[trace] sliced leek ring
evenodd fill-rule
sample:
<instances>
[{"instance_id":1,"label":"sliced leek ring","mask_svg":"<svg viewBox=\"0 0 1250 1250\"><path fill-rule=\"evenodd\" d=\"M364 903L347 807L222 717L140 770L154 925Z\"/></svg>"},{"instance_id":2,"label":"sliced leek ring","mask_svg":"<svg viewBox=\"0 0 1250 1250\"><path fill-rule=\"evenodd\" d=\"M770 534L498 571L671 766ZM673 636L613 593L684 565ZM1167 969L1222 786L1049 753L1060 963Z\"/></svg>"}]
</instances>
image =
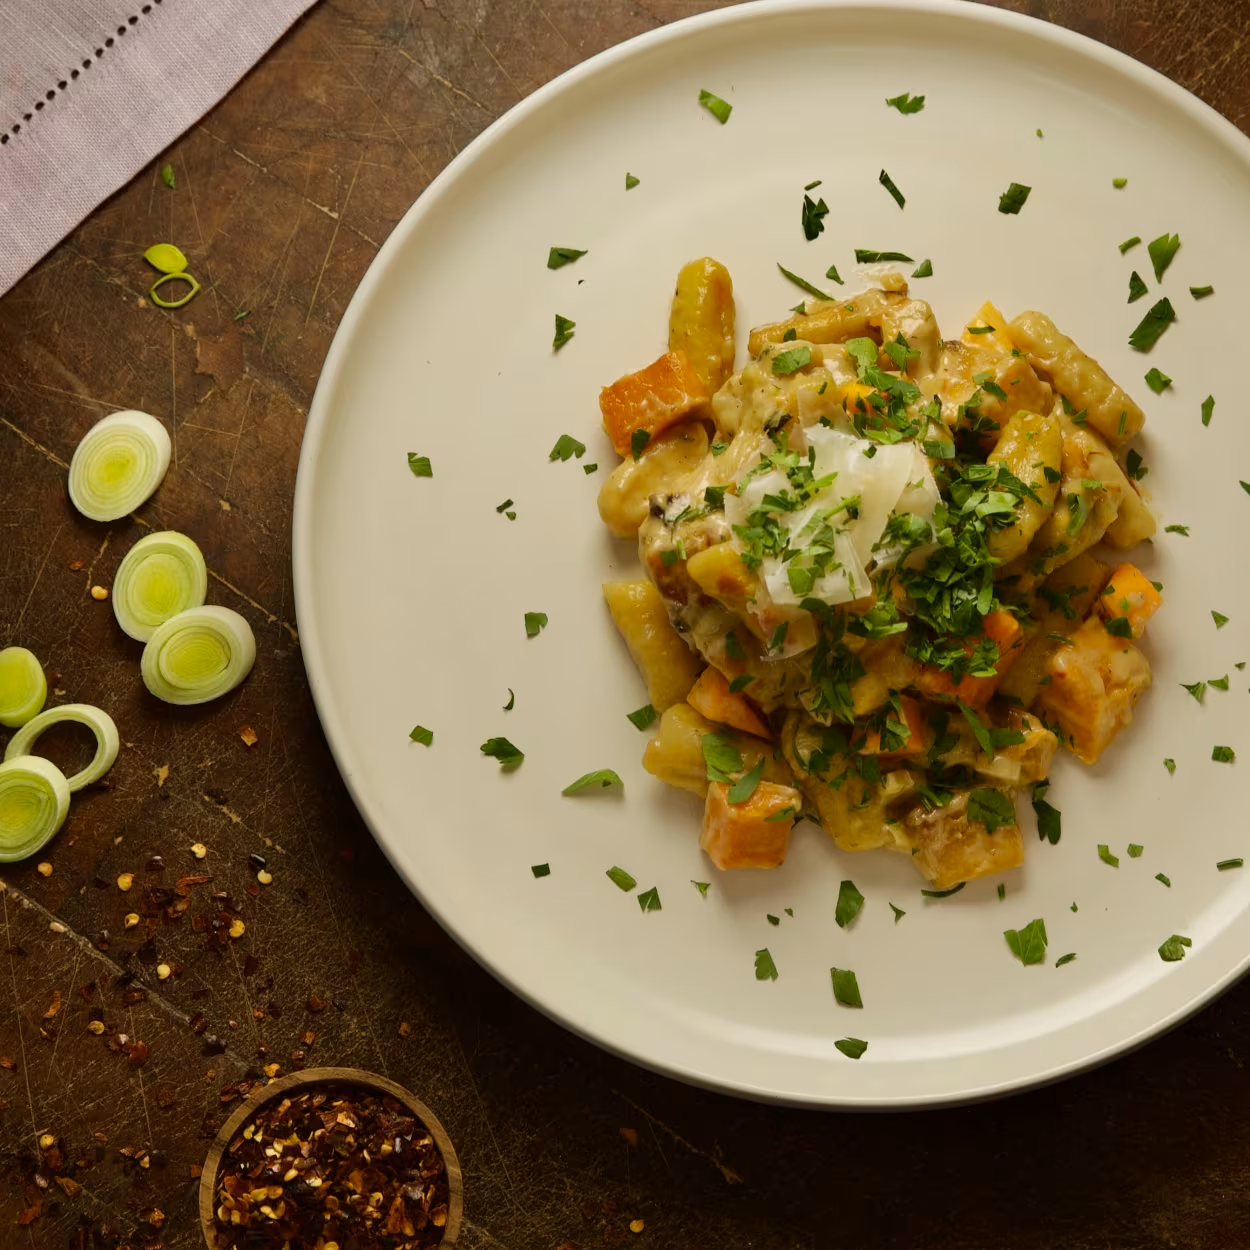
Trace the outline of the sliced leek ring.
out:
<instances>
[{"instance_id":1,"label":"sliced leek ring","mask_svg":"<svg viewBox=\"0 0 1250 1250\"><path fill-rule=\"evenodd\" d=\"M63 825L70 806L70 786L61 771L49 761L40 757L18 756L0 763L0 862L14 862L25 858L41 849Z\"/></svg>"},{"instance_id":2,"label":"sliced leek ring","mask_svg":"<svg viewBox=\"0 0 1250 1250\"><path fill-rule=\"evenodd\" d=\"M39 713L46 701L47 685L43 669L35 655L24 647L13 646L0 650L0 726L17 729Z\"/></svg>"},{"instance_id":3,"label":"sliced leek ring","mask_svg":"<svg viewBox=\"0 0 1250 1250\"><path fill-rule=\"evenodd\" d=\"M147 641L161 624L189 608L198 608L204 604L207 591L207 573L204 558L198 546L186 536L174 531L163 531L143 537L128 552L115 575L112 588L112 600L115 616L123 631L136 640Z\"/></svg>"},{"instance_id":4,"label":"sliced leek ring","mask_svg":"<svg viewBox=\"0 0 1250 1250\"><path fill-rule=\"evenodd\" d=\"M102 778L116 760L120 744L117 728L111 717L99 708L84 704L68 704L45 710L25 724L11 739L6 749L4 758L6 764L18 758L30 755L35 742L46 730L59 723L67 721L83 724L93 732L97 741L96 755L87 767L67 780L69 792L75 792Z\"/></svg>"},{"instance_id":5,"label":"sliced leek ring","mask_svg":"<svg viewBox=\"0 0 1250 1250\"><path fill-rule=\"evenodd\" d=\"M89 430L76 449L70 466L69 493L74 506L88 519L106 522L122 518L143 504L161 484L170 463L172 449L169 435L162 423L146 413L130 410L106 416Z\"/></svg>"},{"instance_id":6,"label":"sliced leek ring","mask_svg":"<svg viewBox=\"0 0 1250 1250\"><path fill-rule=\"evenodd\" d=\"M141 673L147 689L155 696L167 702L183 705L200 704L224 695L242 683L253 666L256 651L254 635L248 622L234 610L217 606L206 606L186 610L159 626L148 641L141 662Z\"/></svg>"}]
</instances>

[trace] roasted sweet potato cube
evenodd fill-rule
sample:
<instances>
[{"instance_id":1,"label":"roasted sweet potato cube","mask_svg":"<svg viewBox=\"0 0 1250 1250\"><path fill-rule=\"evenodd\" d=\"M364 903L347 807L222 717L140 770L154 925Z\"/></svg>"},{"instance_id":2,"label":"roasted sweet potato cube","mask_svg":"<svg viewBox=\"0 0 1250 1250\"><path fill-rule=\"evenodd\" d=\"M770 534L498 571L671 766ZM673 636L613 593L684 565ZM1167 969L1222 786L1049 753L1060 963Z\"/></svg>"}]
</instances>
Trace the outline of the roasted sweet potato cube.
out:
<instances>
[{"instance_id":1,"label":"roasted sweet potato cube","mask_svg":"<svg viewBox=\"0 0 1250 1250\"><path fill-rule=\"evenodd\" d=\"M908 736L902 744L882 751L882 731L875 727L867 729L862 745L857 748L860 754L880 755L884 761L900 758L923 755L926 749L925 734L925 719L922 705L916 700L907 696L900 696L901 718L897 717L908 729Z\"/></svg>"},{"instance_id":2,"label":"roasted sweet potato cube","mask_svg":"<svg viewBox=\"0 0 1250 1250\"><path fill-rule=\"evenodd\" d=\"M999 646L999 656L993 676L975 676L967 674L956 684L946 670L927 665L919 667L912 683L919 691L937 698L961 700L974 708L982 708L991 698L1005 674L1018 655L1023 641L1022 628L1014 616L1005 610L996 610L987 614L982 620L983 632ZM971 654L978 639L967 639L964 648Z\"/></svg>"},{"instance_id":3,"label":"roasted sweet potato cube","mask_svg":"<svg viewBox=\"0 0 1250 1250\"><path fill-rule=\"evenodd\" d=\"M1162 604L1162 595L1135 565L1125 563L1116 567L1106 587L1097 600L1097 611L1105 621L1126 617L1134 639L1139 638L1145 633L1146 623Z\"/></svg>"},{"instance_id":4,"label":"roasted sweet potato cube","mask_svg":"<svg viewBox=\"0 0 1250 1250\"><path fill-rule=\"evenodd\" d=\"M741 868L773 868L783 864L795 817L802 803L802 796L799 791L787 786L761 781L748 799L740 804L729 803L729 786L717 781L708 786L700 845L715 865L722 870Z\"/></svg>"},{"instance_id":5,"label":"roasted sweet potato cube","mask_svg":"<svg viewBox=\"0 0 1250 1250\"><path fill-rule=\"evenodd\" d=\"M706 718L766 739L772 737L770 728L744 694L731 690L727 678L717 669L709 666L698 678L685 699L692 707Z\"/></svg>"},{"instance_id":6,"label":"roasted sweet potato cube","mask_svg":"<svg viewBox=\"0 0 1250 1250\"><path fill-rule=\"evenodd\" d=\"M706 403L710 397L706 386L683 351L673 351L662 356L644 369L625 376L601 390L600 405L604 426L618 454L623 457L631 454L633 434L643 430L651 439Z\"/></svg>"}]
</instances>

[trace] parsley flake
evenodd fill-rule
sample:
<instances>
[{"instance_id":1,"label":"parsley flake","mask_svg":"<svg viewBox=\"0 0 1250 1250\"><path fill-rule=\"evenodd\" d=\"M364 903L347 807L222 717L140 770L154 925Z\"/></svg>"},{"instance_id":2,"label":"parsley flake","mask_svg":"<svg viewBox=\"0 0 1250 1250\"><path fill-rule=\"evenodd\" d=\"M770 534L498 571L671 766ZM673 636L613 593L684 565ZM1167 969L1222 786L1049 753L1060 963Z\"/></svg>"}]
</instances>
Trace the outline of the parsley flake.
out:
<instances>
[{"instance_id":1,"label":"parsley flake","mask_svg":"<svg viewBox=\"0 0 1250 1250\"><path fill-rule=\"evenodd\" d=\"M160 176L164 184L171 189L175 189L175 173L171 164L167 164L160 170Z\"/></svg>"},{"instance_id":2,"label":"parsley flake","mask_svg":"<svg viewBox=\"0 0 1250 1250\"><path fill-rule=\"evenodd\" d=\"M1136 350L1144 352L1151 350L1169 325L1176 320L1175 312L1169 299L1165 297L1157 302L1146 314L1138 325L1129 336L1129 345Z\"/></svg>"},{"instance_id":3,"label":"parsley flake","mask_svg":"<svg viewBox=\"0 0 1250 1250\"><path fill-rule=\"evenodd\" d=\"M851 1059L859 1060L868 1048L868 1043L862 1039L850 1038L838 1039L834 1044L836 1049Z\"/></svg>"},{"instance_id":4,"label":"parsley flake","mask_svg":"<svg viewBox=\"0 0 1250 1250\"><path fill-rule=\"evenodd\" d=\"M1136 301L1148 293L1148 287L1135 269L1130 275L1129 282L1129 292L1127 302L1130 304Z\"/></svg>"},{"instance_id":5,"label":"parsley flake","mask_svg":"<svg viewBox=\"0 0 1250 1250\"><path fill-rule=\"evenodd\" d=\"M1005 884L1000 883L997 887L997 896L1000 902L1005 900L1006 894L1006 889Z\"/></svg>"},{"instance_id":6,"label":"parsley flake","mask_svg":"<svg viewBox=\"0 0 1250 1250\"><path fill-rule=\"evenodd\" d=\"M1212 609L1211 613L1216 629L1222 628L1228 621L1229 617Z\"/></svg>"},{"instance_id":7,"label":"parsley flake","mask_svg":"<svg viewBox=\"0 0 1250 1250\"><path fill-rule=\"evenodd\" d=\"M879 182L889 193L902 210L905 206L906 199L886 170L882 169L879 175Z\"/></svg>"},{"instance_id":8,"label":"parsley flake","mask_svg":"<svg viewBox=\"0 0 1250 1250\"><path fill-rule=\"evenodd\" d=\"M921 889L920 893L923 897L936 898L946 898L959 892L965 887L966 882L961 882L954 886L944 890L933 890Z\"/></svg>"},{"instance_id":9,"label":"parsley flake","mask_svg":"<svg viewBox=\"0 0 1250 1250\"><path fill-rule=\"evenodd\" d=\"M747 772L730 787L727 797L728 802L735 805L745 803L755 791L762 776L765 760L762 755L754 767Z\"/></svg>"},{"instance_id":10,"label":"parsley flake","mask_svg":"<svg viewBox=\"0 0 1250 1250\"><path fill-rule=\"evenodd\" d=\"M755 952L755 980L777 980L779 974L772 956L766 947Z\"/></svg>"},{"instance_id":11,"label":"parsley flake","mask_svg":"<svg viewBox=\"0 0 1250 1250\"><path fill-rule=\"evenodd\" d=\"M1161 872L1155 875L1155 879L1159 881L1170 889L1172 884L1168 876Z\"/></svg>"},{"instance_id":12,"label":"parsley flake","mask_svg":"<svg viewBox=\"0 0 1250 1250\"><path fill-rule=\"evenodd\" d=\"M653 911L657 911L662 909L660 898L656 886L638 895L637 898L640 908L644 912Z\"/></svg>"},{"instance_id":13,"label":"parsley flake","mask_svg":"<svg viewBox=\"0 0 1250 1250\"><path fill-rule=\"evenodd\" d=\"M823 198L814 202L810 196L805 193L801 210L801 222L804 234L808 241L814 241L824 230L824 218L830 210Z\"/></svg>"},{"instance_id":14,"label":"parsley flake","mask_svg":"<svg viewBox=\"0 0 1250 1250\"><path fill-rule=\"evenodd\" d=\"M507 739L503 737L495 737L487 740L479 749L483 755L497 759L502 768L508 769L517 767L524 760L524 753Z\"/></svg>"},{"instance_id":15,"label":"parsley flake","mask_svg":"<svg viewBox=\"0 0 1250 1250\"><path fill-rule=\"evenodd\" d=\"M831 264L827 270L825 275L826 279L836 282L840 285L844 284L843 280L840 276L837 269L836 264Z\"/></svg>"},{"instance_id":16,"label":"parsley flake","mask_svg":"<svg viewBox=\"0 0 1250 1250\"><path fill-rule=\"evenodd\" d=\"M737 693L744 689L755 680L755 675L748 673L744 673L736 677L730 682L729 687L731 693Z\"/></svg>"},{"instance_id":17,"label":"parsley flake","mask_svg":"<svg viewBox=\"0 0 1250 1250\"><path fill-rule=\"evenodd\" d=\"M1176 770L1176 764L1174 759L1168 757L1163 760L1163 763L1170 775L1174 774Z\"/></svg>"},{"instance_id":18,"label":"parsley flake","mask_svg":"<svg viewBox=\"0 0 1250 1250\"><path fill-rule=\"evenodd\" d=\"M583 470L584 474L589 475L597 471L598 467L597 463L589 463L583 466Z\"/></svg>"},{"instance_id":19,"label":"parsley flake","mask_svg":"<svg viewBox=\"0 0 1250 1250\"><path fill-rule=\"evenodd\" d=\"M895 925L906 913L904 910L898 907L891 902L889 905L894 914L894 919Z\"/></svg>"},{"instance_id":20,"label":"parsley flake","mask_svg":"<svg viewBox=\"0 0 1250 1250\"><path fill-rule=\"evenodd\" d=\"M1055 968L1060 967L1073 961L1077 958L1076 952L1072 952L1061 956L1055 963Z\"/></svg>"},{"instance_id":21,"label":"parsley flake","mask_svg":"<svg viewBox=\"0 0 1250 1250\"><path fill-rule=\"evenodd\" d=\"M1049 841L1053 846L1059 842L1061 835L1061 812L1044 799L1050 783L1045 780L1034 785L1032 793L1032 804L1036 817L1039 839Z\"/></svg>"},{"instance_id":22,"label":"parsley flake","mask_svg":"<svg viewBox=\"0 0 1250 1250\"><path fill-rule=\"evenodd\" d=\"M633 891L637 884L635 878L619 866L614 866L606 871L606 876L624 892Z\"/></svg>"},{"instance_id":23,"label":"parsley flake","mask_svg":"<svg viewBox=\"0 0 1250 1250\"><path fill-rule=\"evenodd\" d=\"M1128 179L1124 177L1117 177L1112 179L1112 184L1115 189L1122 189L1127 185Z\"/></svg>"},{"instance_id":24,"label":"parsley flake","mask_svg":"<svg viewBox=\"0 0 1250 1250\"><path fill-rule=\"evenodd\" d=\"M817 288L798 275L788 270L778 263L777 267L784 276L801 289L821 300L831 301L833 297ZM836 276L836 270L831 274L826 274L827 278L831 276L841 284L841 278Z\"/></svg>"},{"instance_id":25,"label":"parsley flake","mask_svg":"<svg viewBox=\"0 0 1250 1250\"><path fill-rule=\"evenodd\" d=\"M627 172L625 176L625 188L627 191L635 187L640 184L640 179L632 174Z\"/></svg>"},{"instance_id":26,"label":"parsley flake","mask_svg":"<svg viewBox=\"0 0 1250 1250\"><path fill-rule=\"evenodd\" d=\"M410 451L407 455L408 465L414 476L421 478L433 478L433 473L430 458Z\"/></svg>"},{"instance_id":27,"label":"parsley flake","mask_svg":"<svg viewBox=\"0 0 1250 1250\"><path fill-rule=\"evenodd\" d=\"M1127 848L1127 852L1130 858L1140 858L1145 850L1143 844L1130 843Z\"/></svg>"},{"instance_id":28,"label":"parsley flake","mask_svg":"<svg viewBox=\"0 0 1250 1250\"><path fill-rule=\"evenodd\" d=\"M732 105L712 93L705 90L700 90L698 99L698 103L714 116L715 116L722 125L727 122L732 112Z\"/></svg>"},{"instance_id":29,"label":"parsley flake","mask_svg":"<svg viewBox=\"0 0 1250 1250\"><path fill-rule=\"evenodd\" d=\"M1149 243L1147 247L1153 265L1156 282L1161 281L1164 273L1171 264L1180 245L1179 235L1174 234L1170 235L1165 233Z\"/></svg>"},{"instance_id":30,"label":"parsley flake","mask_svg":"<svg viewBox=\"0 0 1250 1250\"><path fill-rule=\"evenodd\" d=\"M515 703L515 696L512 689L508 687L509 695L509 701L504 705L502 710L508 711L513 710Z\"/></svg>"},{"instance_id":31,"label":"parsley flake","mask_svg":"<svg viewBox=\"0 0 1250 1250\"><path fill-rule=\"evenodd\" d=\"M1229 763L1234 762L1235 758L1235 752L1231 747L1218 745L1213 747L1211 759L1216 762Z\"/></svg>"},{"instance_id":32,"label":"parsley flake","mask_svg":"<svg viewBox=\"0 0 1250 1250\"><path fill-rule=\"evenodd\" d=\"M1193 299L1199 300L1211 295L1214 293L1214 288L1211 284L1206 286L1200 287L1189 286L1189 290Z\"/></svg>"},{"instance_id":33,"label":"parsley flake","mask_svg":"<svg viewBox=\"0 0 1250 1250\"><path fill-rule=\"evenodd\" d=\"M650 440L650 432L644 429L635 429L631 435L631 453L633 461L638 461L642 452L646 447Z\"/></svg>"},{"instance_id":34,"label":"parsley flake","mask_svg":"<svg viewBox=\"0 0 1250 1250\"><path fill-rule=\"evenodd\" d=\"M856 974L850 970L835 968L830 968L834 997L839 1004L854 1008L863 1008L863 1002L857 982Z\"/></svg>"},{"instance_id":35,"label":"parsley flake","mask_svg":"<svg viewBox=\"0 0 1250 1250\"><path fill-rule=\"evenodd\" d=\"M1208 684L1213 688L1223 691L1228 691L1229 687L1229 678L1227 674L1222 677L1217 679L1209 679Z\"/></svg>"},{"instance_id":36,"label":"parsley flake","mask_svg":"<svg viewBox=\"0 0 1250 1250\"><path fill-rule=\"evenodd\" d=\"M1244 859L1239 857L1217 862L1216 867L1221 872L1244 867Z\"/></svg>"},{"instance_id":37,"label":"parsley flake","mask_svg":"<svg viewBox=\"0 0 1250 1250\"><path fill-rule=\"evenodd\" d=\"M535 878L542 878L550 875L551 871L549 864L545 863L531 866L531 872Z\"/></svg>"},{"instance_id":38,"label":"parsley flake","mask_svg":"<svg viewBox=\"0 0 1250 1250\"><path fill-rule=\"evenodd\" d=\"M1156 368L1152 368L1145 376L1145 381L1151 391L1157 395L1170 387L1173 380Z\"/></svg>"},{"instance_id":39,"label":"parsley flake","mask_svg":"<svg viewBox=\"0 0 1250 1250\"><path fill-rule=\"evenodd\" d=\"M704 734L701 740L701 747L706 766L708 780L723 783L730 783L730 773L740 772L743 768L741 753L732 741L718 734Z\"/></svg>"},{"instance_id":40,"label":"parsley flake","mask_svg":"<svg viewBox=\"0 0 1250 1250\"><path fill-rule=\"evenodd\" d=\"M546 267L551 270L555 270L572 263L586 254L588 250L554 246L550 248Z\"/></svg>"},{"instance_id":41,"label":"parsley flake","mask_svg":"<svg viewBox=\"0 0 1250 1250\"><path fill-rule=\"evenodd\" d=\"M1110 851L1108 844L1097 844L1097 850L1098 856L1102 861L1110 866L1118 868L1119 864L1119 858Z\"/></svg>"},{"instance_id":42,"label":"parsley flake","mask_svg":"<svg viewBox=\"0 0 1250 1250\"><path fill-rule=\"evenodd\" d=\"M811 359L811 349L806 345L775 354L772 359L771 365L772 371L775 375L786 376L796 372L810 363Z\"/></svg>"},{"instance_id":43,"label":"parsley flake","mask_svg":"<svg viewBox=\"0 0 1250 1250\"><path fill-rule=\"evenodd\" d=\"M1206 681L1199 681L1191 684L1180 683L1185 690L1200 703L1202 703L1206 688Z\"/></svg>"},{"instance_id":44,"label":"parsley flake","mask_svg":"<svg viewBox=\"0 0 1250 1250\"><path fill-rule=\"evenodd\" d=\"M913 258L900 252L890 251L880 251L856 248L855 253L856 264L868 264L893 261L899 262L914 263Z\"/></svg>"},{"instance_id":45,"label":"parsley flake","mask_svg":"<svg viewBox=\"0 0 1250 1250\"><path fill-rule=\"evenodd\" d=\"M691 879L691 883L696 887L702 898L706 898L710 887L710 882L702 882Z\"/></svg>"},{"instance_id":46,"label":"parsley flake","mask_svg":"<svg viewBox=\"0 0 1250 1250\"><path fill-rule=\"evenodd\" d=\"M896 108L900 114L907 115L921 112L925 105L925 95L912 96L908 91L897 96L885 99L887 106Z\"/></svg>"},{"instance_id":47,"label":"parsley flake","mask_svg":"<svg viewBox=\"0 0 1250 1250\"><path fill-rule=\"evenodd\" d=\"M766 918L769 923L774 926L780 926L780 918L772 914L766 914Z\"/></svg>"},{"instance_id":48,"label":"parsley flake","mask_svg":"<svg viewBox=\"0 0 1250 1250\"><path fill-rule=\"evenodd\" d=\"M495 508L495 511L500 514L505 512L514 506L514 501L509 498Z\"/></svg>"},{"instance_id":49,"label":"parsley flake","mask_svg":"<svg viewBox=\"0 0 1250 1250\"><path fill-rule=\"evenodd\" d=\"M616 772L610 769L600 769L585 774L564 788L561 793L566 796L575 795L592 788L623 787L623 781Z\"/></svg>"},{"instance_id":50,"label":"parsley flake","mask_svg":"<svg viewBox=\"0 0 1250 1250\"><path fill-rule=\"evenodd\" d=\"M1174 934L1158 948L1159 957L1166 962L1175 962L1181 960L1185 957L1185 948L1192 947L1192 940L1188 937L1181 935Z\"/></svg>"},{"instance_id":51,"label":"parsley flake","mask_svg":"<svg viewBox=\"0 0 1250 1250\"><path fill-rule=\"evenodd\" d=\"M585 454L586 446L578 440L566 434L561 434L549 455L549 461L559 460L565 462L575 455L578 459Z\"/></svg>"},{"instance_id":52,"label":"parsley flake","mask_svg":"<svg viewBox=\"0 0 1250 1250\"><path fill-rule=\"evenodd\" d=\"M1135 449L1130 449L1126 458L1126 474L1131 480L1140 481L1150 471L1144 466L1142 458Z\"/></svg>"},{"instance_id":53,"label":"parsley flake","mask_svg":"<svg viewBox=\"0 0 1250 1250\"><path fill-rule=\"evenodd\" d=\"M1018 215L1030 195L1031 187L1012 182L1007 191L1000 196L998 210L1001 214Z\"/></svg>"},{"instance_id":54,"label":"parsley flake","mask_svg":"<svg viewBox=\"0 0 1250 1250\"><path fill-rule=\"evenodd\" d=\"M979 788L970 792L967 812L969 820L978 821L984 825L987 833L992 834L1002 827L1010 827L1015 825L1016 819L1014 807L1007 795L997 789Z\"/></svg>"},{"instance_id":55,"label":"parsley flake","mask_svg":"<svg viewBox=\"0 0 1250 1250\"><path fill-rule=\"evenodd\" d=\"M920 278L932 276L933 270L931 259L925 258L912 273L911 277L916 278Z\"/></svg>"},{"instance_id":56,"label":"parsley flake","mask_svg":"<svg viewBox=\"0 0 1250 1250\"><path fill-rule=\"evenodd\" d=\"M851 880L843 880L840 884L835 913L835 921L839 927L846 928L859 913L863 906L865 900L862 894Z\"/></svg>"},{"instance_id":57,"label":"parsley flake","mask_svg":"<svg viewBox=\"0 0 1250 1250\"><path fill-rule=\"evenodd\" d=\"M1176 533L1186 537L1190 536L1190 531L1188 525L1172 524L1164 527L1164 533Z\"/></svg>"},{"instance_id":58,"label":"parsley flake","mask_svg":"<svg viewBox=\"0 0 1250 1250\"><path fill-rule=\"evenodd\" d=\"M1121 638L1132 639L1133 635L1132 627L1127 617L1122 616L1104 619L1104 626L1107 633Z\"/></svg>"},{"instance_id":59,"label":"parsley flake","mask_svg":"<svg viewBox=\"0 0 1250 1250\"><path fill-rule=\"evenodd\" d=\"M409 735L411 740L427 747L433 744L434 736L433 731L420 725L416 725L411 731Z\"/></svg>"},{"instance_id":60,"label":"parsley flake","mask_svg":"<svg viewBox=\"0 0 1250 1250\"><path fill-rule=\"evenodd\" d=\"M1210 395L1203 401L1201 408L1201 419L1204 427L1209 426L1213 414L1215 403L1214 397Z\"/></svg>"},{"instance_id":61,"label":"parsley flake","mask_svg":"<svg viewBox=\"0 0 1250 1250\"><path fill-rule=\"evenodd\" d=\"M555 331L552 343L553 350L558 350L574 336L575 322L557 313L554 318Z\"/></svg>"},{"instance_id":62,"label":"parsley flake","mask_svg":"<svg viewBox=\"0 0 1250 1250\"><path fill-rule=\"evenodd\" d=\"M525 612L524 617L525 630L527 638L535 638L548 623L548 615L541 612Z\"/></svg>"},{"instance_id":63,"label":"parsley flake","mask_svg":"<svg viewBox=\"0 0 1250 1250\"><path fill-rule=\"evenodd\" d=\"M1044 962L1048 940L1044 920L1039 918L1030 922L1020 930L1010 929L1004 931L1004 936L1010 949L1023 965L1039 964Z\"/></svg>"},{"instance_id":64,"label":"parsley flake","mask_svg":"<svg viewBox=\"0 0 1250 1250\"><path fill-rule=\"evenodd\" d=\"M647 704L633 712L627 714L627 719L640 731L647 729L657 718L658 714L652 704Z\"/></svg>"},{"instance_id":65,"label":"parsley flake","mask_svg":"<svg viewBox=\"0 0 1250 1250\"><path fill-rule=\"evenodd\" d=\"M1122 242L1119 246L1119 250L1122 255L1133 247L1140 244L1142 240L1139 236L1134 236Z\"/></svg>"}]
</instances>

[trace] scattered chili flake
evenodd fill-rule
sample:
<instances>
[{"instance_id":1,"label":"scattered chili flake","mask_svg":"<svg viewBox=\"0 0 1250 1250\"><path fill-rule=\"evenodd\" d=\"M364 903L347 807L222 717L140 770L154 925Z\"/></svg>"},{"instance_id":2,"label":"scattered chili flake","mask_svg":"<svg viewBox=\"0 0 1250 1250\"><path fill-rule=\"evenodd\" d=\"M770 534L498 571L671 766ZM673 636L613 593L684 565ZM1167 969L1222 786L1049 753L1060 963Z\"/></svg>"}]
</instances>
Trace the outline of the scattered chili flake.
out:
<instances>
[{"instance_id":1,"label":"scattered chili flake","mask_svg":"<svg viewBox=\"0 0 1250 1250\"><path fill-rule=\"evenodd\" d=\"M11 1071L15 1070L17 1065L15 1061L12 1057L5 1055L0 1055L0 1069Z\"/></svg>"},{"instance_id":2,"label":"scattered chili flake","mask_svg":"<svg viewBox=\"0 0 1250 1250\"><path fill-rule=\"evenodd\" d=\"M319 1013L325 1010L330 1005L329 1001L318 994L314 993L309 995L305 1002L306 1009L310 1012Z\"/></svg>"},{"instance_id":3,"label":"scattered chili flake","mask_svg":"<svg viewBox=\"0 0 1250 1250\"><path fill-rule=\"evenodd\" d=\"M250 725L244 724L239 728L238 733L241 739L249 748L258 742L258 736L254 730Z\"/></svg>"},{"instance_id":4,"label":"scattered chili flake","mask_svg":"<svg viewBox=\"0 0 1250 1250\"><path fill-rule=\"evenodd\" d=\"M440 1245L449 1212L450 1190L443 1161L430 1134L400 1101L389 1095L351 1085L326 1085L263 1105L223 1153L214 1196L217 1234L222 1250L253 1250L284 1245L328 1245L423 1250Z\"/></svg>"}]
</instances>

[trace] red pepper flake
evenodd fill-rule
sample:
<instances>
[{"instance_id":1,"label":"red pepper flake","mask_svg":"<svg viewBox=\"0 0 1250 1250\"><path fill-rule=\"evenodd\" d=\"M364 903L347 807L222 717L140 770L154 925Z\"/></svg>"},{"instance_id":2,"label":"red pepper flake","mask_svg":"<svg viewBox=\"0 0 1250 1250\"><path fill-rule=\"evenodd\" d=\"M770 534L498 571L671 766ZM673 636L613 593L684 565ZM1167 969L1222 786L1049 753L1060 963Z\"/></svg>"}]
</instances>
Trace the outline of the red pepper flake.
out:
<instances>
[{"instance_id":1,"label":"red pepper flake","mask_svg":"<svg viewBox=\"0 0 1250 1250\"><path fill-rule=\"evenodd\" d=\"M179 896L188 897L192 886L209 883L212 879L209 874L189 874L178 878L175 884L175 891Z\"/></svg>"},{"instance_id":2,"label":"red pepper flake","mask_svg":"<svg viewBox=\"0 0 1250 1250\"><path fill-rule=\"evenodd\" d=\"M9 1071L15 1070L17 1065L14 1059L6 1055L0 1055L0 1068Z\"/></svg>"},{"instance_id":3,"label":"red pepper flake","mask_svg":"<svg viewBox=\"0 0 1250 1250\"><path fill-rule=\"evenodd\" d=\"M320 1013L327 1009L330 1004L328 1000L316 993L309 995L305 1002L305 1006L308 1011L314 1013Z\"/></svg>"},{"instance_id":4,"label":"red pepper flake","mask_svg":"<svg viewBox=\"0 0 1250 1250\"><path fill-rule=\"evenodd\" d=\"M167 1109L172 1106L177 1102L177 1098L172 1089L167 1085L161 1085L157 1087L156 1096L158 1106L162 1109Z\"/></svg>"},{"instance_id":5,"label":"red pepper flake","mask_svg":"<svg viewBox=\"0 0 1250 1250\"><path fill-rule=\"evenodd\" d=\"M129 1046L127 1054L128 1062L135 1067L142 1067L147 1061L150 1055L149 1047L145 1042L137 1040Z\"/></svg>"},{"instance_id":6,"label":"red pepper flake","mask_svg":"<svg viewBox=\"0 0 1250 1250\"><path fill-rule=\"evenodd\" d=\"M63 1005L62 993L58 990L54 990L53 998L51 1003L43 1015L43 1020L51 1020L59 1013Z\"/></svg>"},{"instance_id":7,"label":"red pepper flake","mask_svg":"<svg viewBox=\"0 0 1250 1250\"><path fill-rule=\"evenodd\" d=\"M76 1195L81 1190L82 1186L70 1177L62 1176L55 1176L56 1182L66 1195L72 1197Z\"/></svg>"},{"instance_id":8,"label":"red pepper flake","mask_svg":"<svg viewBox=\"0 0 1250 1250\"><path fill-rule=\"evenodd\" d=\"M222 1250L279 1250L284 1245L340 1244L361 1250L426 1250L441 1244L449 1210L449 1186L443 1161L429 1132L398 1099L359 1086L325 1085L263 1105L230 1144L221 1160L215 1196L216 1229Z\"/></svg>"}]
</instances>

